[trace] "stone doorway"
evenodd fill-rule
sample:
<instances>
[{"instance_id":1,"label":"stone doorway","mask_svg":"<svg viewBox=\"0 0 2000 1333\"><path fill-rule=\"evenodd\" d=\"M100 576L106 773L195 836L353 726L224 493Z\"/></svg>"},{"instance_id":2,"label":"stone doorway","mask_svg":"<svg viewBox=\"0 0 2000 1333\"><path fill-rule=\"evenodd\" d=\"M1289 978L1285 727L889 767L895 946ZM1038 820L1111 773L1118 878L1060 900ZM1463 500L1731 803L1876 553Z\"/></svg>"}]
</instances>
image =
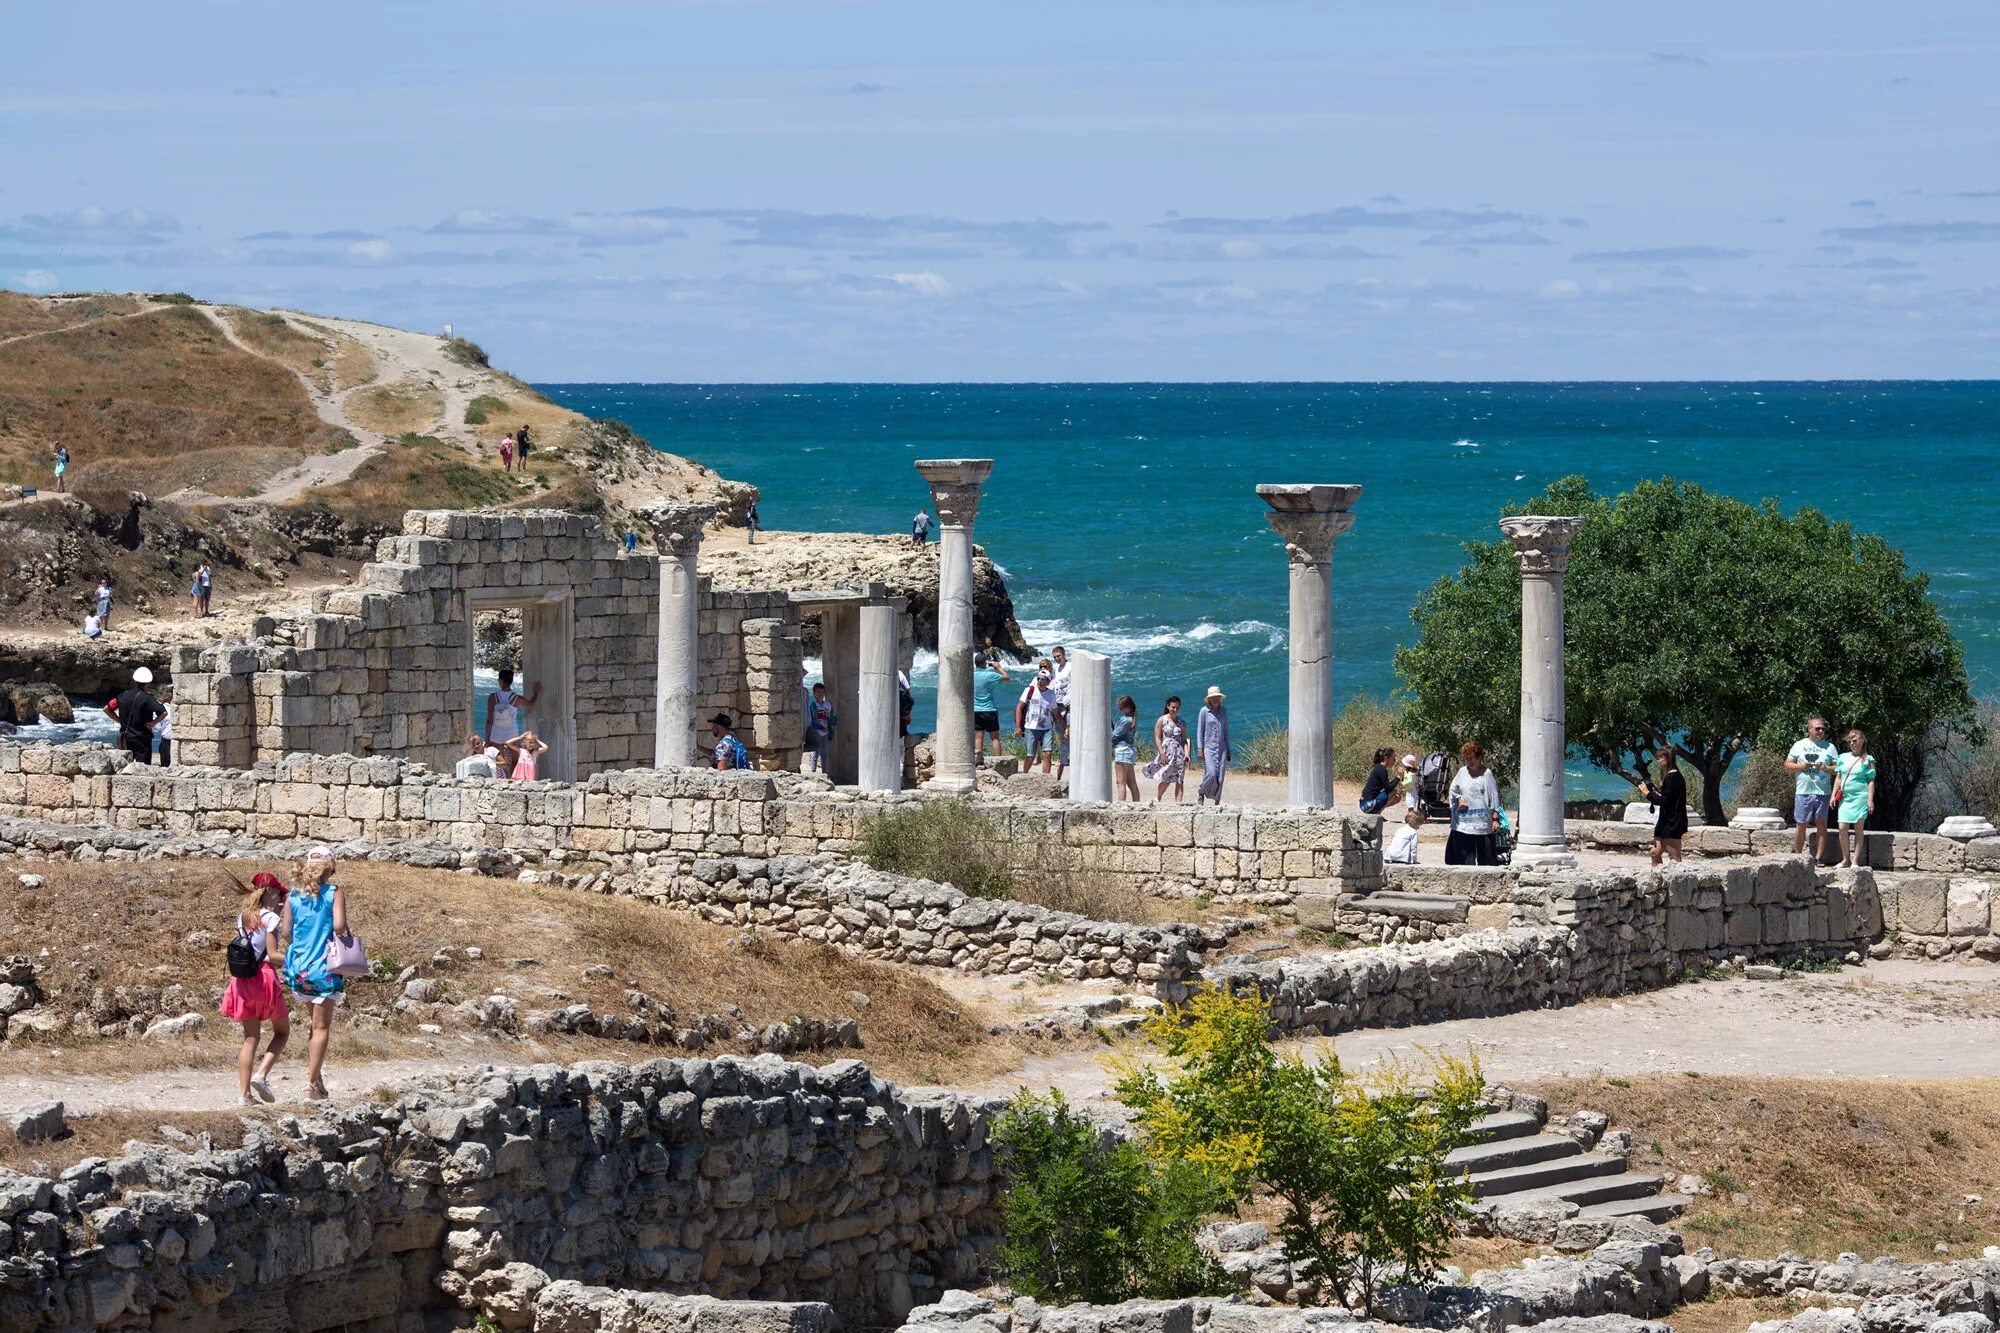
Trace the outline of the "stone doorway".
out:
<instances>
[{"instance_id":1,"label":"stone doorway","mask_svg":"<svg viewBox=\"0 0 2000 1333\"><path fill-rule=\"evenodd\" d=\"M480 623L498 612L517 612L520 624L520 659L513 663L516 688L525 693L538 689L536 703L524 710L523 726L550 747L538 764L538 778L573 782L576 776L577 728L575 712L574 605L568 588L533 594L517 587L467 590L465 597L468 730L485 731L485 717L474 671L480 664Z\"/></svg>"}]
</instances>

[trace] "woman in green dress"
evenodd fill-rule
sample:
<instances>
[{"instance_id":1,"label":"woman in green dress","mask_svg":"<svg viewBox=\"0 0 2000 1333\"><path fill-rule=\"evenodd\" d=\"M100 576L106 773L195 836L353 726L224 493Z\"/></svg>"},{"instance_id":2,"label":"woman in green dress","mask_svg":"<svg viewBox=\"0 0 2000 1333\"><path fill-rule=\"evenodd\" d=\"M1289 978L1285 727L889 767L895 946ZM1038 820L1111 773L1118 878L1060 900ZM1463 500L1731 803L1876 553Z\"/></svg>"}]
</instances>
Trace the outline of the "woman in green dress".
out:
<instances>
[{"instance_id":1,"label":"woman in green dress","mask_svg":"<svg viewBox=\"0 0 2000 1333\"><path fill-rule=\"evenodd\" d=\"M1849 751L1838 759L1832 801L1839 829L1843 866L1853 867L1862 853L1862 837L1865 832L1865 820L1871 814L1874 803L1877 766L1875 758L1868 754L1865 734L1860 729L1852 729L1844 737Z\"/></svg>"}]
</instances>

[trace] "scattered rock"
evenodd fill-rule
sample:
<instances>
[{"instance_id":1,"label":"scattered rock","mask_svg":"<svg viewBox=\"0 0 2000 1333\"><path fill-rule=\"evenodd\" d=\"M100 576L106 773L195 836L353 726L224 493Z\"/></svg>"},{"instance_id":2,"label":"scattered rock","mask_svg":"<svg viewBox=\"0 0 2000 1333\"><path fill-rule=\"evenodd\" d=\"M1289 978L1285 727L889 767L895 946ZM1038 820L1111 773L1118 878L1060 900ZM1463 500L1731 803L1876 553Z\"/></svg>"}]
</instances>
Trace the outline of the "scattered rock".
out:
<instances>
[{"instance_id":1,"label":"scattered rock","mask_svg":"<svg viewBox=\"0 0 2000 1333\"><path fill-rule=\"evenodd\" d=\"M174 1017L162 1017L151 1022L144 1030L144 1036L149 1039L171 1039L192 1035L203 1028L206 1020L201 1013L190 1012Z\"/></svg>"},{"instance_id":2,"label":"scattered rock","mask_svg":"<svg viewBox=\"0 0 2000 1333\"><path fill-rule=\"evenodd\" d=\"M25 1143L39 1142L61 1137L68 1132L64 1104L60 1101L49 1101L11 1110L0 1111L0 1125L14 1141Z\"/></svg>"},{"instance_id":3,"label":"scattered rock","mask_svg":"<svg viewBox=\"0 0 2000 1333\"><path fill-rule=\"evenodd\" d=\"M42 889L46 883L45 876L38 874L29 874L25 873L18 876L18 883L20 888L25 891L34 891Z\"/></svg>"},{"instance_id":4,"label":"scattered rock","mask_svg":"<svg viewBox=\"0 0 2000 1333\"><path fill-rule=\"evenodd\" d=\"M1749 964L1742 970L1746 979L1760 981L1782 981L1786 974L1782 968L1767 964Z\"/></svg>"}]
</instances>

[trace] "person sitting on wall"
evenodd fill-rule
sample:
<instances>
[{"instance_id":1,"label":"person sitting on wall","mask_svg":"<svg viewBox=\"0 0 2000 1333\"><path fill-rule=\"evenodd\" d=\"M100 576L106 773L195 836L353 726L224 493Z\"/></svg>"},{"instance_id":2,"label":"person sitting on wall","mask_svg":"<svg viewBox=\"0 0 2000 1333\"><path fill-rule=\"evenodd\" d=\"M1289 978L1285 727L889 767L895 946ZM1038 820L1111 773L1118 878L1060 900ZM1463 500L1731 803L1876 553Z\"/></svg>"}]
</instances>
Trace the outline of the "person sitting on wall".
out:
<instances>
[{"instance_id":1,"label":"person sitting on wall","mask_svg":"<svg viewBox=\"0 0 2000 1333\"><path fill-rule=\"evenodd\" d=\"M751 766L747 748L733 735L731 718L725 713L719 713L711 718L711 731L715 741L712 751L715 770L747 769Z\"/></svg>"}]
</instances>

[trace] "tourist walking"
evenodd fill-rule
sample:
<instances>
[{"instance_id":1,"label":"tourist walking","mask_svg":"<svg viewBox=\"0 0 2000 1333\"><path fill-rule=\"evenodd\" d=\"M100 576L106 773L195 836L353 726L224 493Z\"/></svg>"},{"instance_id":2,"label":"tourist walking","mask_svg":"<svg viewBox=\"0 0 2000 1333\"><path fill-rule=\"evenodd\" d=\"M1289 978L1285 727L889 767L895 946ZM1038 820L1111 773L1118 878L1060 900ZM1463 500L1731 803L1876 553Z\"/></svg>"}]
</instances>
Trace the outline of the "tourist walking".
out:
<instances>
[{"instance_id":1,"label":"tourist walking","mask_svg":"<svg viewBox=\"0 0 2000 1333\"><path fill-rule=\"evenodd\" d=\"M1056 765L1056 778L1061 781L1069 764L1070 721L1069 693L1072 676L1072 668L1065 646L1057 645L1052 651L1050 691L1056 706L1053 734L1057 754Z\"/></svg>"},{"instance_id":2,"label":"tourist walking","mask_svg":"<svg viewBox=\"0 0 2000 1333\"><path fill-rule=\"evenodd\" d=\"M524 422L516 431L516 453L519 466L521 471L526 472L532 445L529 426Z\"/></svg>"},{"instance_id":3,"label":"tourist walking","mask_svg":"<svg viewBox=\"0 0 2000 1333\"><path fill-rule=\"evenodd\" d=\"M1849 730L1845 737L1849 752L1838 758L1836 781L1831 800L1838 824L1843 867L1852 867L1859 863L1863 853L1862 841L1867 818L1872 814L1877 776L1877 762L1868 752L1865 734L1858 728Z\"/></svg>"},{"instance_id":4,"label":"tourist walking","mask_svg":"<svg viewBox=\"0 0 2000 1333\"><path fill-rule=\"evenodd\" d=\"M1181 701L1178 695L1170 696L1164 701L1163 712L1156 720L1154 731L1155 758L1144 767L1145 777L1157 783L1155 802L1163 800L1168 788L1172 787L1176 803L1184 799L1184 780L1188 757L1186 724L1180 717Z\"/></svg>"},{"instance_id":5,"label":"tourist walking","mask_svg":"<svg viewBox=\"0 0 2000 1333\"><path fill-rule=\"evenodd\" d=\"M1828 738L1828 723L1818 716L1809 719L1806 736L1789 748L1784 767L1796 774L1794 808L1795 831L1794 854L1803 853L1808 825L1816 829L1814 859L1824 859L1827 847L1827 828L1838 752Z\"/></svg>"},{"instance_id":6,"label":"tourist walking","mask_svg":"<svg viewBox=\"0 0 2000 1333\"><path fill-rule=\"evenodd\" d=\"M113 581L110 575L106 574L101 579L95 591L95 604L100 630L108 633L113 593L112 589Z\"/></svg>"},{"instance_id":7,"label":"tourist walking","mask_svg":"<svg viewBox=\"0 0 2000 1333\"><path fill-rule=\"evenodd\" d=\"M1682 841L1689 827L1686 780L1679 767L1674 749L1669 743L1663 747L1659 756L1661 776L1658 786L1648 779L1641 785L1655 813L1654 838L1650 851L1651 865L1658 866L1667 860L1682 861Z\"/></svg>"},{"instance_id":8,"label":"tourist walking","mask_svg":"<svg viewBox=\"0 0 2000 1333\"><path fill-rule=\"evenodd\" d=\"M1461 746L1460 755L1463 766L1452 780L1447 794L1453 822L1446 844L1445 861L1447 865L1498 865L1496 835L1500 827L1500 795L1496 779L1486 765L1484 748L1476 742L1468 741Z\"/></svg>"},{"instance_id":9,"label":"tourist walking","mask_svg":"<svg viewBox=\"0 0 2000 1333\"><path fill-rule=\"evenodd\" d=\"M1135 771L1137 760L1136 729L1137 702L1129 695L1121 695L1116 702L1117 716L1112 725L1110 735L1114 773L1114 800L1128 800L1137 804L1141 798Z\"/></svg>"},{"instance_id":10,"label":"tourist walking","mask_svg":"<svg viewBox=\"0 0 2000 1333\"><path fill-rule=\"evenodd\" d=\"M288 894L280 931L286 941L282 976L287 989L306 1004L310 1020L307 1059L307 1099L324 1100L329 1096L323 1080L323 1064L330 1035L332 1012L338 996L344 991L347 978L331 970L330 949L336 937L351 940L344 893L333 879L336 865L332 852L323 846L310 849L301 866L300 881Z\"/></svg>"},{"instance_id":11,"label":"tourist walking","mask_svg":"<svg viewBox=\"0 0 2000 1333\"><path fill-rule=\"evenodd\" d=\"M197 570L197 579L199 587L198 604L199 617L206 618L212 613L212 572L208 563L204 560Z\"/></svg>"},{"instance_id":12,"label":"tourist walking","mask_svg":"<svg viewBox=\"0 0 2000 1333\"><path fill-rule=\"evenodd\" d=\"M991 754L997 759L1002 753L995 689L999 684L1010 681L1011 677L990 652L975 654L973 677L973 715L975 731L975 753L981 753L989 744Z\"/></svg>"},{"instance_id":13,"label":"tourist walking","mask_svg":"<svg viewBox=\"0 0 2000 1333\"><path fill-rule=\"evenodd\" d=\"M749 506L745 514L747 531L746 544L754 544L755 535L760 525L760 519L757 504L753 501Z\"/></svg>"},{"instance_id":14,"label":"tourist walking","mask_svg":"<svg viewBox=\"0 0 2000 1333\"><path fill-rule=\"evenodd\" d=\"M711 732L714 739L712 753L715 770L747 769L750 765L747 749L733 734L731 719L727 713L719 713L711 718Z\"/></svg>"},{"instance_id":15,"label":"tourist walking","mask_svg":"<svg viewBox=\"0 0 2000 1333\"><path fill-rule=\"evenodd\" d=\"M514 447L512 436L503 435L498 446L498 453L503 467L503 471L511 473L513 469Z\"/></svg>"},{"instance_id":16,"label":"tourist walking","mask_svg":"<svg viewBox=\"0 0 2000 1333\"><path fill-rule=\"evenodd\" d=\"M287 896L283 883L270 872L259 872L246 889L235 921L236 937L229 949L230 978L221 1001L219 1013L242 1026L242 1042L238 1058L239 1102L243 1107L277 1100L267 1080L289 1037L289 1013L277 970L269 956L269 944L279 931ZM271 1024L270 1041L259 1060L262 1024Z\"/></svg>"},{"instance_id":17,"label":"tourist walking","mask_svg":"<svg viewBox=\"0 0 2000 1333\"><path fill-rule=\"evenodd\" d=\"M65 478L70 462L70 456L65 446L58 444L54 452L54 478L56 491L60 494L65 492L66 486Z\"/></svg>"},{"instance_id":18,"label":"tourist walking","mask_svg":"<svg viewBox=\"0 0 2000 1333\"><path fill-rule=\"evenodd\" d=\"M496 778L498 774L493 761L499 756L497 749L489 748L481 734L474 732L466 736L465 755L455 764L454 775L458 778Z\"/></svg>"},{"instance_id":19,"label":"tourist walking","mask_svg":"<svg viewBox=\"0 0 2000 1333\"><path fill-rule=\"evenodd\" d=\"M103 711L119 723L119 743L138 765L151 764L154 737L153 726L165 713L150 687L154 677L149 667L141 666L132 673L133 684L106 704Z\"/></svg>"},{"instance_id":20,"label":"tourist walking","mask_svg":"<svg viewBox=\"0 0 2000 1333\"><path fill-rule=\"evenodd\" d=\"M190 618L201 618L201 583L199 569L190 575L189 595L190 599Z\"/></svg>"},{"instance_id":21,"label":"tourist walking","mask_svg":"<svg viewBox=\"0 0 2000 1333\"><path fill-rule=\"evenodd\" d=\"M1359 808L1366 814L1380 814L1399 793L1401 785L1401 768L1393 777L1388 763L1394 758L1393 748L1381 747L1374 752L1369 770L1359 801Z\"/></svg>"},{"instance_id":22,"label":"tourist walking","mask_svg":"<svg viewBox=\"0 0 2000 1333\"><path fill-rule=\"evenodd\" d=\"M1053 747L1049 738L1056 721L1056 705L1052 690L1052 667L1047 658L1041 660L1037 676L1024 690L1017 703L1014 734L1017 738L1025 736L1027 741L1026 766L1031 769L1039 755L1044 775L1049 773L1053 757Z\"/></svg>"},{"instance_id":23,"label":"tourist walking","mask_svg":"<svg viewBox=\"0 0 2000 1333\"><path fill-rule=\"evenodd\" d=\"M827 751L833 729L837 722L837 715L827 695L826 686L823 682L814 684L808 704L807 738L808 742L808 771L825 772Z\"/></svg>"},{"instance_id":24,"label":"tourist walking","mask_svg":"<svg viewBox=\"0 0 2000 1333\"><path fill-rule=\"evenodd\" d=\"M1224 703L1225 696L1219 686L1211 685L1206 693L1204 707L1197 713L1195 747L1202 759L1202 778L1197 790L1197 806L1207 801L1219 806L1228 762L1233 758L1229 736L1229 719Z\"/></svg>"},{"instance_id":25,"label":"tourist walking","mask_svg":"<svg viewBox=\"0 0 2000 1333\"><path fill-rule=\"evenodd\" d=\"M513 690L514 672L509 666L498 670L498 688L487 698L485 734L495 744L511 741L523 733L523 709L534 704L539 698L539 687L530 685L530 693L524 696Z\"/></svg>"},{"instance_id":26,"label":"tourist walking","mask_svg":"<svg viewBox=\"0 0 2000 1333\"><path fill-rule=\"evenodd\" d=\"M912 521L912 546L923 547L927 542L928 533L931 525L931 520L927 510L920 507Z\"/></svg>"},{"instance_id":27,"label":"tourist walking","mask_svg":"<svg viewBox=\"0 0 2000 1333\"><path fill-rule=\"evenodd\" d=\"M539 758L550 748L530 730L522 734L513 744L515 755L509 775L512 781L536 781Z\"/></svg>"},{"instance_id":28,"label":"tourist walking","mask_svg":"<svg viewBox=\"0 0 2000 1333\"><path fill-rule=\"evenodd\" d=\"M174 686L170 683L162 687L159 697L160 715L153 724L153 735L157 743L154 761L159 766L170 766L172 762L172 719Z\"/></svg>"}]
</instances>

